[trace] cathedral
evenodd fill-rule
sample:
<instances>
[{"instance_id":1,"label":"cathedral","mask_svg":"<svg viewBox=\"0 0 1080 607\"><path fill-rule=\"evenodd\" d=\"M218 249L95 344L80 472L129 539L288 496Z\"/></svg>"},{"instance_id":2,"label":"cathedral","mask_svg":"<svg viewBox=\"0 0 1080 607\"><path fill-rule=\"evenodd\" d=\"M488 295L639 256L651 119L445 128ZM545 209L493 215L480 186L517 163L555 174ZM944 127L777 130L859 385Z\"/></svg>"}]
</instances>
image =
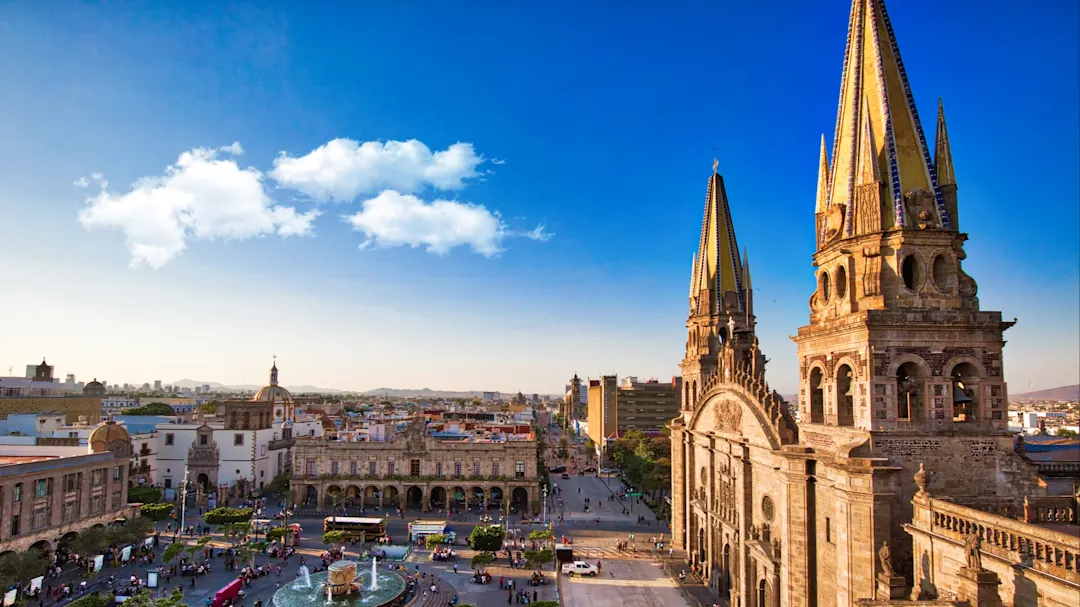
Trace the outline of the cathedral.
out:
<instances>
[{"instance_id":1,"label":"cathedral","mask_svg":"<svg viewBox=\"0 0 1080 607\"><path fill-rule=\"evenodd\" d=\"M738 607L826 606L906 600L941 600L934 604L1074 604L1080 594L1075 537L1038 526L1037 503L1050 503L1037 469L1018 452L1007 426L1008 395L1003 373L1004 332L1016 322L980 308L976 281L963 270L965 233L961 232L956 179L943 108L939 102L933 155L926 139L883 0L853 0L831 154L822 135L816 202L813 217L815 290L809 296L809 323L797 331L799 389L797 411L769 386L757 338L749 255L738 247L723 179L717 170L709 177L700 240L692 265L680 415L672 421L672 538L720 601ZM1076 496L1064 496L1061 503L1062 521L1076 523Z\"/></svg>"}]
</instances>

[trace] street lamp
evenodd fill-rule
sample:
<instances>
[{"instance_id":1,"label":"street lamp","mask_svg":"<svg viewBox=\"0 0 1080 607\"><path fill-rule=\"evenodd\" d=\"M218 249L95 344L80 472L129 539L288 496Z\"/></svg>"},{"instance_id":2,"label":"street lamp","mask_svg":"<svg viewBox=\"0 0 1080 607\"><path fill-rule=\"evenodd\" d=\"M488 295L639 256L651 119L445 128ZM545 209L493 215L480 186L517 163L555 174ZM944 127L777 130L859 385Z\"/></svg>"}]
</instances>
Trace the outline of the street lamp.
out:
<instances>
[{"instance_id":1,"label":"street lamp","mask_svg":"<svg viewBox=\"0 0 1080 607\"><path fill-rule=\"evenodd\" d=\"M543 524L547 524L547 506L548 490L548 486L545 484L543 487Z\"/></svg>"}]
</instances>

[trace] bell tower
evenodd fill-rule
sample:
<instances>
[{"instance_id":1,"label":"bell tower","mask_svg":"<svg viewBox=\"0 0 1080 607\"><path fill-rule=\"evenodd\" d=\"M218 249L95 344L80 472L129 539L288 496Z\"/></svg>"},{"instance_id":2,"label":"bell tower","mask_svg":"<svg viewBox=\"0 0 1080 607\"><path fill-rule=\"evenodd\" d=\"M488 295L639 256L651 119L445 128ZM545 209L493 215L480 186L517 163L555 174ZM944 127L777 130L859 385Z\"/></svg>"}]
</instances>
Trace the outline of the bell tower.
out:
<instances>
[{"instance_id":1,"label":"bell tower","mask_svg":"<svg viewBox=\"0 0 1080 607\"><path fill-rule=\"evenodd\" d=\"M980 310L976 281L963 271L965 234L959 231L956 179L942 103L938 105L935 153L931 158L892 27L883 0L854 0L851 9L831 160L822 135L815 207L815 290L809 299L810 321L796 336L800 362L799 423L847 426L873 431L914 431L922 434L963 429L1001 431L1007 428L1007 397L1002 365L1003 331L1015 323L1002 321L1000 313Z\"/></svg>"},{"instance_id":2,"label":"bell tower","mask_svg":"<svg viewBox=\"0 0 1080 607\"><path fill-rule=\"evenodd\" d=\"M714 160L713 173L708 179L704 214L698 250L693 258L689 297L689 312L686 324L688 332L685 357L681 364L683 389L681 402L684 418L688 419L706 382L717 372L720 353L724 345L730 343L741 359L752 354L760 358L762 372L764 359L758 351L754 332L755 320L748 254L744 251L741 260L723 179L717 172L718 161Z\"/></svg>"}]
</instances>

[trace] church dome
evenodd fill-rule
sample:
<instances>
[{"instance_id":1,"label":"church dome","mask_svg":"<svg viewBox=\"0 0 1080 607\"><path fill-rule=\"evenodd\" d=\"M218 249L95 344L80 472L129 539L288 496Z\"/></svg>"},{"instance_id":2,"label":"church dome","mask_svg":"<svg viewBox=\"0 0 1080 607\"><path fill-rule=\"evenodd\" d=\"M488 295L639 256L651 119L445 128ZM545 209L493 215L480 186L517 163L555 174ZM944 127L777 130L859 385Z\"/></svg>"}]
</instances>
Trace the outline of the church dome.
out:
<instances>
[{"instance_id":1,"label":"church dome","mask_svg":"<svg viewBox=\"0 0 1080 607\"><path fill-rule=\"evenodd\" d=\"M278 403L292 403L293 397L289 391L281 386L273 385L268 385L263 387L250 399L255 402Z\"/></svg>"},{"instance_id":2,"label":"church dome","mask_svg":"<svg viewBox=\"0 0 1080 607\"><path fill-rule=\"evenodd\" d=\"M102 397L106 395L106 387L95 379L85 385L82 392L84 396L95 397Z\"/></svg>"},{"instance_id":3,"label":"church dome","mask_svg":"<svg viewBox=\"0 0 1080 607\"><path fill-rule=\"evenodd\" d=\"M91 452L98 453L112 451L123 457L131 448L130 435L124 427L111 419L98 425L90 435L88 441Z\"/></svg>"}]
</instances>

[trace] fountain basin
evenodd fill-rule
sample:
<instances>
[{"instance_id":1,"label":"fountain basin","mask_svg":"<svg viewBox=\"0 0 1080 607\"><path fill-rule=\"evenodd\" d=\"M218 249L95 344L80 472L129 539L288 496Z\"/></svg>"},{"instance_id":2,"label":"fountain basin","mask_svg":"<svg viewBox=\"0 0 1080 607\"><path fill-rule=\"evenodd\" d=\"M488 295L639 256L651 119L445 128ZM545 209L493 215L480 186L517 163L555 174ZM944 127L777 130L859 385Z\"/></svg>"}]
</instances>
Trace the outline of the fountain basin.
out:
<instances>
[{"instance_id":1,"label":"fountain basin","mask_svg":"<svg viewBox=\"0 0 1080 607\"><path fill-rule=\"evenodd\" d=\"M377 569L377 590L371 592L371 570L365 571L354 562L346 561L332 563L328 571L310 574L311 588L297 588L292 584L284 585L273 595L273 604L277 607L392 607L403 604L406 594L406 582L400 575L384 568ZM348 592L336 593L334 587L346 584L351 588ZM353 568L351 576L346 566L334 567L342 563L348 563ZM326 594L328 585L333 596L328 603Z\"/></svg>"}]
</instances>

